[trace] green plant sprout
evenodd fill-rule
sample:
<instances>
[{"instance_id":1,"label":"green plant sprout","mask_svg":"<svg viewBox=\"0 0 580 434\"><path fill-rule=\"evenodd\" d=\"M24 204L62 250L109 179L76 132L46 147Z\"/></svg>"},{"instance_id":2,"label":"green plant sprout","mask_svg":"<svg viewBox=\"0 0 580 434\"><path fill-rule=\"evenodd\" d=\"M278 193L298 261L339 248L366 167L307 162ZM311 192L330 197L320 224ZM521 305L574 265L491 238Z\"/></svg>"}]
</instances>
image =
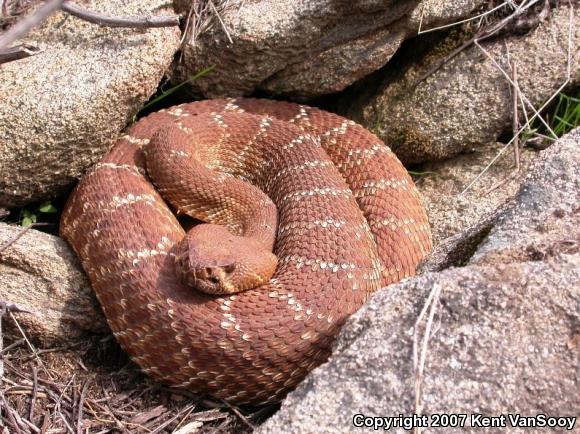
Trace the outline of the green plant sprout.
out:
<instances>
[{"instance_id":1,"label":"green plant sprout","mask_svg":"<svg viewBox=\"0 0 580 434\"><path fill-rule=\"evenodd\" d=\"M212 65L195 74L186 80L164 91L159 95L154 98L143 106L139 111L133 118L133 122L135 122L138 115L147 109L157 104L164 99L169 96L173 94L178 90L187 84L193 82L202 77L206 75L214 69L216 65Z\"/></svg>"},{"instance_id":2,"label":"green plant sprout","mask_svg":"<svg viewBox=\"0 0 580 434\"><path fill-rule=\"evenodd\" d=\"M21 211L20 220L20 226L25 227L29 226L37 222L39 217L43 214L53 214L57 213L57 209L54 207L50 201L45 201L33 209L29 209L25 208Z\"/></svg>"}]
</instances>

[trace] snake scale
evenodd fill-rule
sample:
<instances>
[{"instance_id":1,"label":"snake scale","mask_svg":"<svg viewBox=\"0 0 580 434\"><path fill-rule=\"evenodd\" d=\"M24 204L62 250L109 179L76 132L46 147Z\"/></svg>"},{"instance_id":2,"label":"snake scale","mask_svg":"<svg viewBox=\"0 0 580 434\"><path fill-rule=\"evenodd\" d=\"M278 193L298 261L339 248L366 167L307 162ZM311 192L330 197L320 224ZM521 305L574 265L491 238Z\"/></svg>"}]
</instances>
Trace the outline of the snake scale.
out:
<instances>
[{"instance_id":1,"label":"snake scale","mask_svg":"<svg viewBox=\"0 0 580 434\"><path fill-rule=\"evenodd\" d=\"M240 404L262 404L280 400L314 368L326 360L339 328L376 289L412 275L416 266L431 248L431 237L426 215L412 180L394 154L376 136L351 120L308 106L257 99L223 99L189 103L156 112L136 122L103 159L86 173L70 196L62 216L60 230L80 258L116 339L143 371L159 381ZM198 280L227 289L234 270L242 270L254 279L253 288L237 293L207 294L189 286ZM191 242L173 211L210 223L195 226L191 231L201 228ZM194 259L202 262L202 269L183 271ZM253 273L252 266L265 268Z\"/></svg>"}]
</instances>

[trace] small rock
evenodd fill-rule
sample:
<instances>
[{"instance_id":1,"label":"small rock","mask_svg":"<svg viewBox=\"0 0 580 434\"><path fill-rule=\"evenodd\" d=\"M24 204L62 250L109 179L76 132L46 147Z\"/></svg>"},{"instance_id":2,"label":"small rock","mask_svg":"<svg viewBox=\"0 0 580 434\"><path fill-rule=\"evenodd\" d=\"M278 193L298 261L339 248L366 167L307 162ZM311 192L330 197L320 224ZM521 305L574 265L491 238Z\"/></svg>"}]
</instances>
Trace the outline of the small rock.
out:
<instances>
[{"instance_id":1,"label":"small rock","mask_svg":"<svg viewBox=\"0 0 580 434\"><path fill-rule=\"evenodd\" d=\"M121 131L155 90L171 61L179 43L179 28L139 29L108 28L97 26L63 13L56 13L36 29L23 41L41 49L40 54L3 65L0 71L0 189L0 206L10 208L55 195L72 182L104 154ZM164 2L160 0L103 1L96 0L90 3L91 10L118 16L164 14L173 12L163 8Z\"/></svg>"},{"instance_id":2,"label":"small rock","mask_svg":"<svg viewBox=\"0 0 580 434\"><path fill-rule=\"evenodd\" d=\"M87 332L105 332L109 329L88 281L74 253L62 239L33 229L28 231L0 253L0 301L14 303L30 313L13 313L29 338L47 345L69 344ZM0 222L0 246L13 239L25 229ZM15 326L8 319L5 327Z\"/></svg>"}]
</instances>

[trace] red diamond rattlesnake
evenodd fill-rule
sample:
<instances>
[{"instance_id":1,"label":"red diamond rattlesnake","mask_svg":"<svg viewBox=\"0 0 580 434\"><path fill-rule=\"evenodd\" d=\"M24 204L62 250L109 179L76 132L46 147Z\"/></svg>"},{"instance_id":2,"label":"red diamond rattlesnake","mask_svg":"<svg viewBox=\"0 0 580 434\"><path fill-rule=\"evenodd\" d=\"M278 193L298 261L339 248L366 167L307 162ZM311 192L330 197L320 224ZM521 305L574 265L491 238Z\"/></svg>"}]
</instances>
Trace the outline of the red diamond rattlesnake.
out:
<instances>
[{"instance_id":1,"label":"red diamond rattlesnake","mask_svg":"<svg viewBox=\"0 0 580 434\"><path fill-rule=\"evenodd\" d=\"M352 121L314 108L266 100L242 99L198 101L155 113L137 122L101 162L85 175L69 199L61 220L61 233L78 254L117 340L146 373L161 381L239 403L264 403L279 400L310 371L327 359L333 341L341 325L377 289L414 273L415 267L432 246L426 215L410 176L391 151L375 136ZM233 233L274 240L278 264L273 278L263 286L233 295L211 296L184 285L175 271L176 246L186 234L146 174L160 161L176 169L175 184L161 188L172 205L205 221L225 225ZM255 205L263 199L258 195L254 201L242 198L238 180L249 181L265 192L277 207L278 228L269 228L272 218L261 219ZM164 158L152 158L146 170L145 150L161 144L174 146ZM192 159L217 172L184 169L180 160ZM182 188L206 203L190 205L180 195ZM222 242L216 234L216 247Z\"/></svg>"}]
</instances>

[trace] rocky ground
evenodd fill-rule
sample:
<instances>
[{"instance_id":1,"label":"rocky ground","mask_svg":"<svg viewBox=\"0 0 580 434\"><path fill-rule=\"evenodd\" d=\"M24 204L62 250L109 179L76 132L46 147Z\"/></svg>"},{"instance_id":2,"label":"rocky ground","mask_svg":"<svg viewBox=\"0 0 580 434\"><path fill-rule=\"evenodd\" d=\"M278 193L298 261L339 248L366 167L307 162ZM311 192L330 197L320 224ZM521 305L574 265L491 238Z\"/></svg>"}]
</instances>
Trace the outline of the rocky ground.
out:
<instances>
[{"instance_id":1,"label":"rocky ground","mask_svg":"<svg viewBox=\"0 0 580 434\"><path fill-rule=\"evenodd\" d=\"M578 127L556 141L551 137L552 117L549 129L534 115L560 88L577 95L580 72L578 64L579 9L566 2L518 2L521 11L502 6L492 13L485 12L501 2L432 0L378 1L349 2L231 1L197 2L190 14L187 1L175 1L175 9L191 19L178 28L136 29L97 27L60 11L29 33L24 41L41 49L35 56L4 64L0 69L0 192L0 276L0 302L4 302L0 334L0 428L7 432L119 432L352 432L353 414L379 415L450 413L579 415L578 370L580 355L579 157L580 131ZM424 199L434 236L435 250L421 266L418 276L379 291L343 328L330 361L315 370L279 407L240 408L163 388L142 376L114 342L75 255L50 225L47 233L19 227L24 211L38 210L40 201L49 201L58 213L76 179L107 151L111 144L159 87L183 81L211 65L213 69L148 110L191 98L250 95L307 102L354 118L385 140L409 168ZM144 15L173 13L164 2L93 2L89 7L112 15ZM423 32L483 13L480 19L434 32ZM487 432L470 427L442 432ZM513 142L520 143L516 170ZM0 21L6 27L17 20Z\"/></svg>"}]
</instances>

